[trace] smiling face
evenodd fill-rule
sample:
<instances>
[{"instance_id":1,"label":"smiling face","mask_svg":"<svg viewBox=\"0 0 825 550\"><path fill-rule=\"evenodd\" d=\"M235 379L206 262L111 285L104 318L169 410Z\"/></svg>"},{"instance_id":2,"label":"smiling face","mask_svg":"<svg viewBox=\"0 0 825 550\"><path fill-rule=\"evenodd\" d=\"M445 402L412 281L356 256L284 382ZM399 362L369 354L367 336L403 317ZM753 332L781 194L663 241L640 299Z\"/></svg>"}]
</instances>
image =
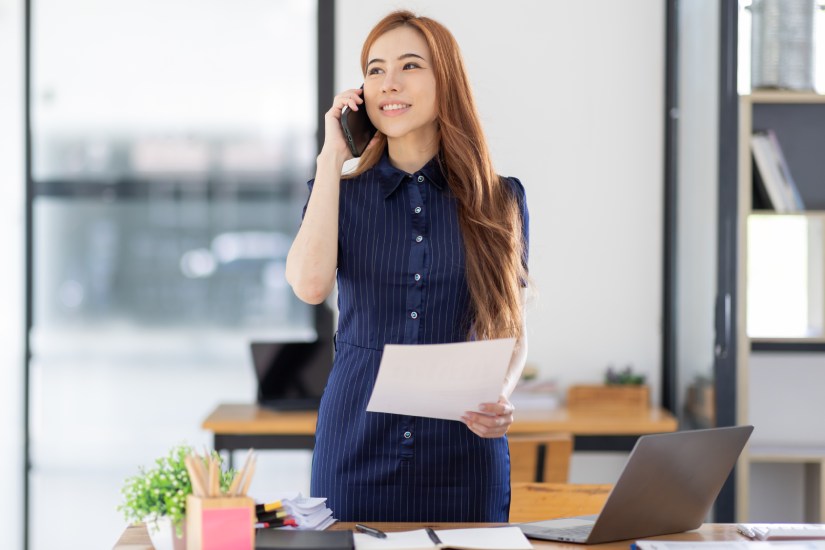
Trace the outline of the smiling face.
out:
<instances>
[{"instance_id":1,"label":"smiling face","mask_svg":"<svg viewBox=\"0 0 825 550\"><path fill-rule=\"evenodd\" d=\"M402 26L387 32L374 41L369 51L364 87L364 93L368 113L375 126L391 140L398 138L432 140L437 133L436 114L436 83L432 65L430 50L423 36L416 30L410 27Z\"/></svg>"}]
</instances>

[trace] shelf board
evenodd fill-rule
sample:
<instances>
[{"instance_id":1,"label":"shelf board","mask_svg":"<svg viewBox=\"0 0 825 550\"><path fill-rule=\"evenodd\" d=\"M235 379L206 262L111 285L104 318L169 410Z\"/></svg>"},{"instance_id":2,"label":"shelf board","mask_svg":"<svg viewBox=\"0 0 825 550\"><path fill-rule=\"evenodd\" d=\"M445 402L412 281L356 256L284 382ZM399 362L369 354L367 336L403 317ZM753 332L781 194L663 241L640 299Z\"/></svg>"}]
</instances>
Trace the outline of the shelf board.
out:
<instances>
[{"instance_id":1,"label":"shelf board","mask_svg":"<svg viewBox=\"0 0 825 550\"><path fill-rule=\"evenodd\" d=\"M795 212L777 212L774 210L766 210L751 210L747 215L772 216L798 216L802 215L807 217L816 218L825 217L825 210L802 210Z\"/></svg>"},{"instance_id":2,"label":"shelf board","mask_svg":"<svg viewBox=\"0 0 825 550\"><path fill-rule=\"evenodd\" d=\"M825 447L819 446L797 445L780 445L750 444L748 455L751 462L825 462Z\"/></svg>"},{"instance_id":3,"label":"shelf board","mask_svg":"<svg viewBox=\"0 0 825 550\"><path fill-rule=\"evenodd\" d=\"M744 97L748 97L753 104L771 104L775 103L779 104L786 103L811 104L825 104L825 94L820 94L813 92L803 92L780 90L756 90L749 95Z\"/></svg>"},{"instance_id":4,"label":"shelf board","mask_svg":"<svg viewBox=\"0 0 825 550\"><path fill-rule=\"evenodd\" d=\"M810 337L788 338L751 337L750 339L752 344L825 344L825 337Z\"/></svg>"}]
</instances>

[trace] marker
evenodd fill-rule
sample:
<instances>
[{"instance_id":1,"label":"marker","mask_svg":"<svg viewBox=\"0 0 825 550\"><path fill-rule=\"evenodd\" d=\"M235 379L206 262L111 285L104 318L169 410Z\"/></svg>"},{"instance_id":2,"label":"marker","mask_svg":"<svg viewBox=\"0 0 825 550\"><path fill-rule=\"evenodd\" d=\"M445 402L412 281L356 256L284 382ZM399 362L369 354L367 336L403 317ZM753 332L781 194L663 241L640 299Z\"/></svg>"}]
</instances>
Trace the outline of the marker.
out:
<instances>
[{"instance_id":1,"label":"marker","mask_svg":"<svg viewBox=\"0 0 825 550\"><path fill-rule=\"evenodd\" d=\"M442 542L438 536L432 528L428 527L425 530L427 534L434 544L439 545L443 544L442 543Z\"/></svg>"},{"instance_id":2,"label":"marker","mask_svg":"<svg viewBox=\"0 0 825 550\"><path fill-rule=\"evenodd\" d=\"M381 530L369 527L362 524L356 524L355 526L356 530L360 532L379 539L387 538L387 535Z\"/></svg>"},{"instance_id":3,"label":"marker","mask_svg":"<svg viewBox=\"0 0 825 550\"><path fill-rule=\"evenodd\" d=\"M260 513L256 514L258 520L263 522L277 519L281 519L289 517L288 512L284 511L278 511L276 512L272 512Z\"/></svg>"},{"instance_id":4,"label":"marker","mask_svg":"<svg viewBox=\"0 0 825 550\"><path fill-rule=\"evenodd\" d=\"M264 504L259 504L255 506L256 513L260 514L264 512L268 512L277 510L283 507L281 499L273 502Z\"/></svg>"},{"instance_id":5,"label":"marker","mask_svg":"<svg viewBox=\"0 0 825 550\"><path fill-rule=\"evenodd\" d=\"M260 521L255 524L257 528L269 528L280 527L284 525L284 521L272 520L274 521Z\"/></svg>"},{"instance_id":6,"label":"marker","mask_svg":"<svg viewBox=\"0 0 825 550\"><path fill-rule=\"evenodd\" d=\"M267 522L260 522L255 524L256 529L278 528L283 526L298 527L297 521L293 518L288 518L284 520L275 520Z\"/></svg>"}]
</instances>

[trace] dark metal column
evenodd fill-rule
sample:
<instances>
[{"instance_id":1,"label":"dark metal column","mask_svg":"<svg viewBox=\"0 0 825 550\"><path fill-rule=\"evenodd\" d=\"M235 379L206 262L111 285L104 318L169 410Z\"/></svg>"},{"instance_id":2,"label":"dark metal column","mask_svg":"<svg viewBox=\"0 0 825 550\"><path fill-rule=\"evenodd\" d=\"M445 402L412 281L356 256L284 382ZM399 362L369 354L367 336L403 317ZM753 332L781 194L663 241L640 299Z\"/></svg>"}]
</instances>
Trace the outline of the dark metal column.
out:
<instances>
[{"instance_id":1,"label":"dark metal column","mask_svg":"<svg viewBox=\"0 0 825 550\"><path fill-rule=\"evenodd\" d=\"M737 424L737 388L736 384L737 356L737 330L736 315L738 300L737 278L738 260L738 209L739 99L737 85L738 2L734 0L723 0L720 5L719 126L719 156L718 235L716 331L714 366L716 426L731 426ZM735 522L735 472L730 475L716 501L715 522Z\"/></svg>"},{"instance_id":2,"label":"dark metal column","mask_svg":"<svg viewBox=\"0 0 825 550\"><path fill-rule=\"evenodd\" d=\"M666 9L665 74L665 110L664 114L665 136L664 179L663 280L663 312L661 385L662 407L669 410L678 416L677 405L678 378L677 371L677 333L676 310L678 283L677 273L678 181L678 135L679 99L678 95L679 61L678 0L667 0Z\"/></svg>"}]
</instances>

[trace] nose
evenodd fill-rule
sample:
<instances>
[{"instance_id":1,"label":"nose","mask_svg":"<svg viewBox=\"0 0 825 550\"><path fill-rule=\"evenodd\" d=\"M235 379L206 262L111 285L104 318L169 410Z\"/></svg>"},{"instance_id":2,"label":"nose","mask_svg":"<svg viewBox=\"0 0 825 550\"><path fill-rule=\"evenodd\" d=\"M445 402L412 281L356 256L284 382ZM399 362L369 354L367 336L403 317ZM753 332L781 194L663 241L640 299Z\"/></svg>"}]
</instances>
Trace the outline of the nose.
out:
<instances>
[{"instance_id":1,"label":"nose","mask_svg":"<svg viewBox=\"0 0 825 550\"><path fill-rule=\"evenodd\" d=\"M401 86L400 80L396 71L392 70L387 70L383 79L381 87L381 93L398 92Z\"/></svg>"}]
</instances>

